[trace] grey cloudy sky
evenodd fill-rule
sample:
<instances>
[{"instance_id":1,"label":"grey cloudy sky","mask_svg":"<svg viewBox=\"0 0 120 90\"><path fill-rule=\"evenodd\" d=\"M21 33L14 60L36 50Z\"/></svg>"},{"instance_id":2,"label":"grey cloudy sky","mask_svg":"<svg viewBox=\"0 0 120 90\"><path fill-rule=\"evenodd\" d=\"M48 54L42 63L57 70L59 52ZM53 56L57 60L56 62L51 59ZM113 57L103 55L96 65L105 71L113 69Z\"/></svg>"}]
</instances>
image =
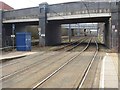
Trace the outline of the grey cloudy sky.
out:
<instances>
[{"instance_id":1,"label":"grey cloudy sky","mask_svg":"<svg viewBox=\"0 0 120 90\"><path fill-rule=\"evenodd\" d=\"M6 3L16 9L24 8L37 6L41 3L44 2L48 2L48 4L53 4L66 2L79 1L81 0L0 0L1 1L5 2Z\"/></svg>"}]
</instances>

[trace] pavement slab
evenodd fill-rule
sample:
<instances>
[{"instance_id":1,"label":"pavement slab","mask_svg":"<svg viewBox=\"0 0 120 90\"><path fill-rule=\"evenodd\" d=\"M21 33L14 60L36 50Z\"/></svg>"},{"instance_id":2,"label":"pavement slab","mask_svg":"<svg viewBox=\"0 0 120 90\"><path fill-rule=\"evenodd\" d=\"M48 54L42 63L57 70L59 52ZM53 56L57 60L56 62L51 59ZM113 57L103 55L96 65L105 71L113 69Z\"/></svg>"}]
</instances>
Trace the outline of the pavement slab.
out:
<instances>
[{"instance_id":1,"label":"pavement slab","mask_svg":"<svg viewBox=\"0 0 120 90\"><path fill-rule=\"evenodd\" d=\"M102 64L101 72L100 81L100 88L118 88L118 55L115 53L106 53L106 54L103 59Z\"/></svg>"}]
</instances>

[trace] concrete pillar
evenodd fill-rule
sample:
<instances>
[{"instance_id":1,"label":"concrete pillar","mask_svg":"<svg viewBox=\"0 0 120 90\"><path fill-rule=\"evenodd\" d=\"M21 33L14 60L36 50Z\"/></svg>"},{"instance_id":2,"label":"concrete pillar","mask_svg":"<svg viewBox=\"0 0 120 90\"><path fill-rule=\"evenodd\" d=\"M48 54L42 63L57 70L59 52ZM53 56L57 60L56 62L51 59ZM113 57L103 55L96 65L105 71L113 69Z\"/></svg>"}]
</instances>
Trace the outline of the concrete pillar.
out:
<instances>
[{"instance_id":1,"label":"concrete pillar","mask_svg":"<svg viewBox=\"0 0 120 90\"><path fill-rule=\"evenodd\" d=\"M104 23L98 23L99 35L99 40L100 38L101 42L104 42L104 35L103 37L104 33L103 34L104 30Z\"/></svg>"},{"instance_id":2,"label":"concrete pillar","mask_svg":"<svg viewBox=\"0 0 120 90\"><path fill-rule=\"evenodd\" d=\"M13 42L11 37L12 33L12 24L3 24L3 28L2 33L3 37L1 38L3 39L2 42L3 47L8 47L12 46L12 42Z\"/></svg>"},{"instance_id":3,"label":"concrete pillar","mask_svg":"<svg viewBox=\"0 0 120 90\"><path fill-rule=\"evenodd\" d=\"M116 7L112 8L112 13L111 18L112 22L110 23L112 23L111 27L112 31L112 36L111 34L112 39L112 43L111 46L112 44L112 49L116 51L118 50L118 21L117 23L118 19L118 6L116 4Z\"/></svg>"},{"instance_id":4,"label":"concrete pillar","mask_svg":"<svg viewBox=\"0 0 120 90\"><path fill-rule=\"evenodd\" d=\"M0 48L2 48L2 11L0 9Z\"/></svg>"},{"instance_id":5,"label":"concrete pillar","mask_svg":"<svg viewBox=\"0 0 120 90\"><path fill-rule=\"evenodd\" d=\"M118 68L120 64L120 0L118 3ZM118 69L118 78L119 82L118 80L119 84L118 82L118 87L120 90L120 69Z\"/></svg>"},{"instance_id":6,"label":"concrete pillar","mask_svg":"<svg viewBox=\"0 0 120 90\"><path fill-rule=\"evenodd\" d=\"M105 23L104 38L104 41L105 45L109 48L111 48L111 27L110 29L111 23L111 19L108 19L110 20Z\"/></svg>"},{"instance_id":7,"label":"concrete pillar","mask_svg":"<svg viewBox=\"0 0 120 90\"><path fill-rule=\"evenodd\" d=\"M43 4L39 4L39 9L40 13L39 20L39 30L38 28L39 32L39 45L41 46L45 46L46 45L45 41L46 43L45 37L46 39L46 30L47 22L47 18L48 4L46 3L41 3Z\"/></svg>"},{"instance_id":8,"label":"concrete pillar","mask_svg":"<svg viewBox=\"0 0 120 90\"><path fill-rule=\"evenodd\" d=\"M45 36L46 34L45 38L46 42L45 40L46 45L57 45L61 43L61 28L60 24L54 23L49 23L48 22L46 31Z\"/></svg>"},{"instance_id":9,"label":"concrete pillar","mask_svg":"<svg viewBox=\"0 0 120 90\"><path fill-rule=\"evenodd\" d=\"M118 51L120 54L120 0L118 3Z\"/></svg>"},{"instance_id":10,"label":"concrete pillar","mask_svg":"<svg viewBox=\"0 0 120 90\"><path fill-rule=\"evenodd\" d=\"M71 35L74 36L74 29L71 29Z\"/></svg>"}]
</instances>

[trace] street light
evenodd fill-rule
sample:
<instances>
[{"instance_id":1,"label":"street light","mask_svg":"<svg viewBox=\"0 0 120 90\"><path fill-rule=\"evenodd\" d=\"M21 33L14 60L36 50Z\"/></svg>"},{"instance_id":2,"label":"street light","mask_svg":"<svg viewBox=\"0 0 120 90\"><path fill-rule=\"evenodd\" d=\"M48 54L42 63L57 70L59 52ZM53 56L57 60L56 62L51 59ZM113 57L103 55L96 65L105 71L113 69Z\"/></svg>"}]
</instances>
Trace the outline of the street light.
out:
<instances>
[{"instance_id":1,"label":"street light","mask_svg":"<svg viewBox=\"0 0 120 90\"><path fill-rule=\"evenodd\" d=\"M13 41L13 50L14 48L14 43L15 33L14 35L15 29L15 24L12 24L12 33L11 37Z\"/></svg>"}]
</instances>

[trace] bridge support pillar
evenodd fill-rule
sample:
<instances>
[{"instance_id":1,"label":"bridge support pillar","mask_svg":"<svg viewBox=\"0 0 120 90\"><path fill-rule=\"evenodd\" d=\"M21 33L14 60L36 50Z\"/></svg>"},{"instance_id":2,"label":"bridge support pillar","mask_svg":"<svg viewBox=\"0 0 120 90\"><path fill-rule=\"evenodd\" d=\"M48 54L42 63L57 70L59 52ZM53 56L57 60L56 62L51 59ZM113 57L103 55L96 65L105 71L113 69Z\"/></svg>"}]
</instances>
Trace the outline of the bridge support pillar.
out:
<instances>
[{"instance_id":1,"label":"bridge support pillar","mask_svg":"<svg viewBox=\"0 0 120 90\"><path fill-rule=\"evenodd\" d=\"M74 29L71 29L71 33L73 37L74 35Z\"/></svg>"},{"instance_id":2,"label":"bridge support pillar","mask_svg":"<svg viewBox=\"0 0 120 90\"><path fill-rule=\"evenodd\" d=\"M0 9L0 44L1 42L0 47L1 49L2 47L2 11Z\"/></svg>"},{"instance_id":3,"label":"bridge support pillar","mask_svg":"<svg viewBox=\"0 0 120 90\"><path fill-rule=\"evenodd\" d=\"M105 25L104 36L104 41L105 45L109 48L111 48L111 40L112 42L111 37L111 17L106 23L105 21Z\"/></svg>"},{"instance_id":4,"label":"bridge support pillar","mask_svg":"<svg viewBox=\"0 0 120 90\"><path fill-rule=\"evenodd\" d=\"M2 33L2 47L7 47L12 46L12 41L11 37L12 33L12 24L3 24L3 27L2 30L3 28Z\"/></svg>"},{"instance_id":5,"label":"bridge support pillar","mask_svg":"<svg viewBox=\"0 0 120 90\"><path fill-rule=\"evenodd\" d=\"M43 4L39 4L39 10L40 14L39 18L40 16L39 21L39 29L38 27L39 33L39 45L41 46L45 46L46 44L46 32L47 20L47 16L48 4L46 3L41 3Z\"/></svg>"},{"instance_id":6,"label":"bridge support pillar","mask_svg":"<svg viewBox=\"0 0 120 90\"><path fill-rule=\"evenodd\" d=\"M118 51L120 54L120 0L118 3Z\"/></svg>"},{"instance_id":7,"label":"bridge support pillar","mask_svg":"<svg viewBox=\"0 0 120 90\"><path fill-rule=\"evenodd\" d=\"M113 8L112 11L112 15L111 16L112 20L111 24L112 22L111 30L112 28L112 42L111 47L112 45L112 51L113 49L116 53L118 50L118 29L119 31L118 26L118 6L117 6Z\"/></svg>"},{"instance_id":8,"label":"bridge support pillar","mask_svg":"<svg viewBox=\"0 0 120 90\"><path fill-rule=\"evenodd\" d=\"M46 45L57 45L61 43L61 28L60 24L54 23L48 23L47 26L46 35L46 39L45 37L46 41Z\"/></svg>"}]
</instances>

